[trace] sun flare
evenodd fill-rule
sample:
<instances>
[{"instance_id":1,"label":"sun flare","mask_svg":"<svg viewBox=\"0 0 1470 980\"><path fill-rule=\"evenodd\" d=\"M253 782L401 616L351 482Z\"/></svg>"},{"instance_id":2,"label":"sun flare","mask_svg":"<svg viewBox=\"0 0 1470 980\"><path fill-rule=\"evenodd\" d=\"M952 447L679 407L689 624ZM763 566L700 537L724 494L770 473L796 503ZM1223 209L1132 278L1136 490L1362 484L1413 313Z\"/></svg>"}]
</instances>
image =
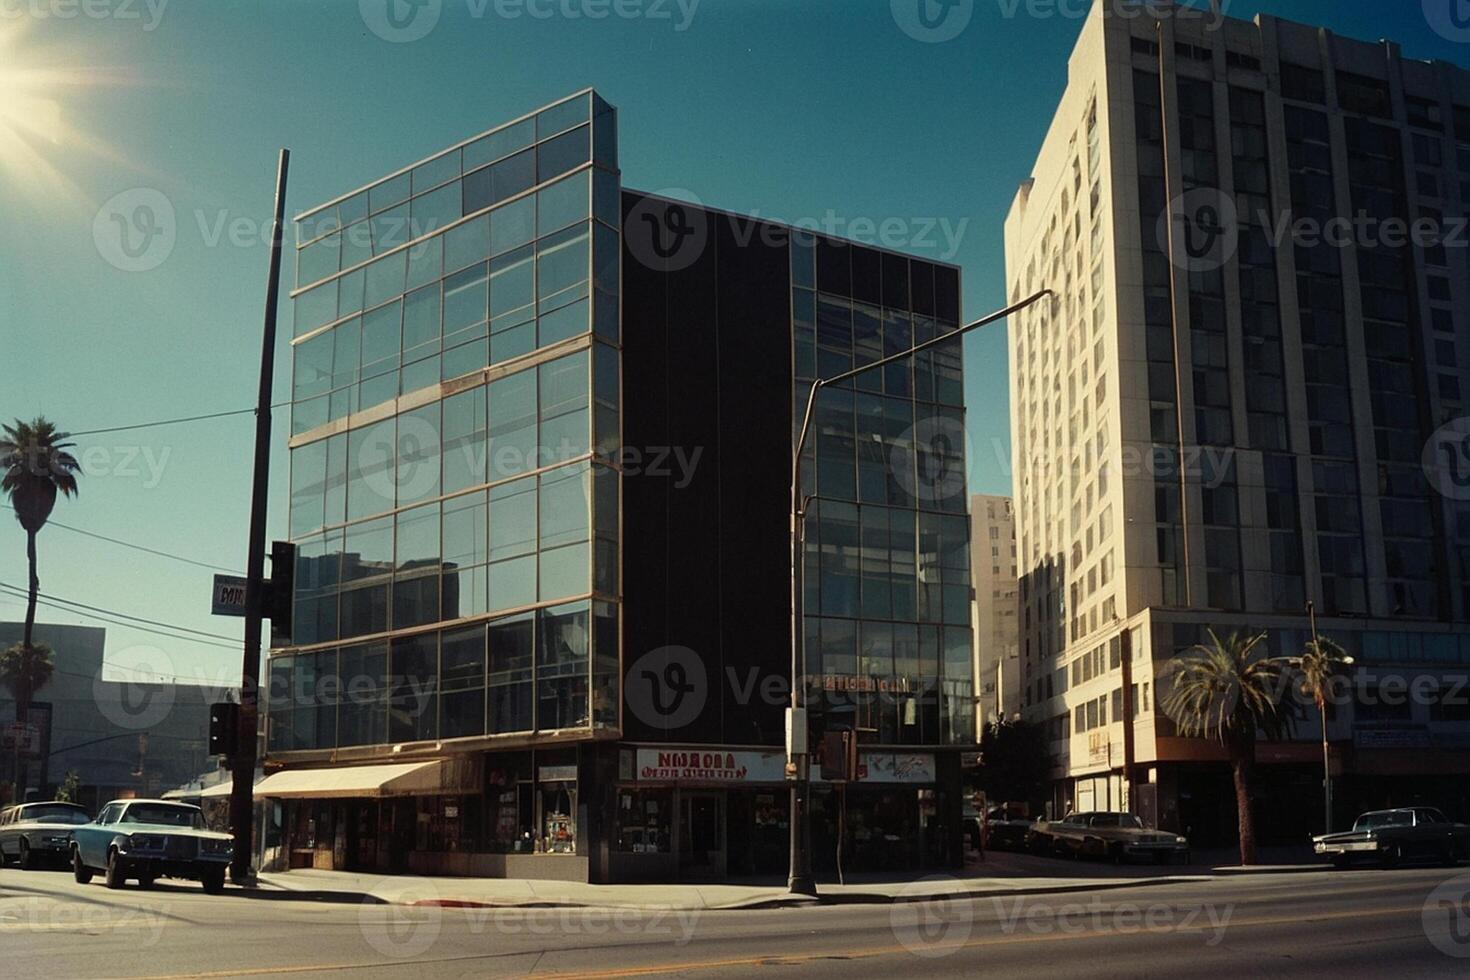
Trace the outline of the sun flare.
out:
<instances>
[{"instance_id":1,"label":"sun flare","mask_svg":"<svg viewBox=\"0 0 1470 980\"><path fill-rule=\"evenodd\" d=\"M92 66L74 48L34 46L26 41L27 21L0 22L0 191L17 188L27 196L77 195L77 189L67 167L81 154L115 157L111 150L78 127L73 110L88 91L123 80L115 72Z\"/></svg>"}]
</instances>

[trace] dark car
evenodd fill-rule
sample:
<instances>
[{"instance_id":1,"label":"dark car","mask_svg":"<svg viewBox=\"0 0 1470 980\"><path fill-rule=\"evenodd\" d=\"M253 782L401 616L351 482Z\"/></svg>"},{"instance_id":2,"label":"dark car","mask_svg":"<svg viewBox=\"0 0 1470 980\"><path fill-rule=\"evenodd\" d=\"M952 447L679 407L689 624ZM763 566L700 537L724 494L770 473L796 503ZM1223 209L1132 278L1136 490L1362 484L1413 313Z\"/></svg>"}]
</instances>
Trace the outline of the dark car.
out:
<instances>
[{"instance_id":1,"label":"dark car","mask_svg":"<svg viewBox=\"0 0 1470 980\"><path fill-rule=\"evenodd\" d=\"M1438 809L1427 807L1410 807L1366 812L1358 817L1351 831L1320 835L1313 838L1315 853L1329 858L1335 867L1345 867L1357 860L1374 860L1386 867L1396 866L1402 861L1416 859L1432 859L1449 866L1470 855L1470 826L1449 821Z\"/></svg>"},{"instance_id":2,"label":"dark car","mask_svg":"<svg viewBox=\"0 0 1470 980\"><path fill-rule=\"evenodd\" d=\"M1022 815L1016 814L1006 807L996 807L988 811L985 825L986 829L986 846L995 850L1012 851L1020 851L1027 848L1027 835L1032 826L1032 821Z\"/></svg>"},{"instance_id":3,"label":"dark car","mask_svg":"<svg viewBox=\"0 0 1470 980\"><path fill-rule=\"evenodd\" d=\"M1131 813L1107 811L1068 813L1061 821L1038 821L1028 834L1028 847L1035 852L1080 858L1085 857L1109 860L1119 863L1134 861L1150 861L1156 863L1189 862L1189 840L1177 834L1145 828L1140 818Z\"/></svg>"},{"instance_id":4,"label":"dark car","mask_svg":"<svg viewBox=\"0 0 1470 980\"><path fill-rule=\"evenodd\" d=\"M0 811L0 863L16 861L27 870L39 867L44 863L64 863L69 855L72 828L90 822L89 814L84 807L69 802L50 801L19 804Z\"/></svg>"}]
</instances>

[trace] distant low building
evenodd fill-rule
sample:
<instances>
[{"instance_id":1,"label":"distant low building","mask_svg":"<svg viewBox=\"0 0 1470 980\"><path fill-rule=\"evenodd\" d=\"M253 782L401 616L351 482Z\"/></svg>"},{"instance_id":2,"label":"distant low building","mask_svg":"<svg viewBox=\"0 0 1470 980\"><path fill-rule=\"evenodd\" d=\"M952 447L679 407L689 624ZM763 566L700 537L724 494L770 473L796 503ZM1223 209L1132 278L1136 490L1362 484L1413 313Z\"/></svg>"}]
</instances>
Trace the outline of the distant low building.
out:
<instances>
[{"instance_id":1,"label":"distant low building","mask_svg":"<svg viewBox=\"0 0 1470 980\"><path fill-rule=\"evenodd\" d=\"M53 650L54 672L49 682L33 696L29 722L36 726L39 744L25 761L29 798L50 798L71 769L79 774L81 785L80 802L89 806L114 798L162 793L197 776L211 761L207 754L208 706L224 693L206 686L137 682L103 679L105 628L37 623L34 636ZM13 783L18 763L13 741L0 754L0 778ZM0 689L0 725L7 727L16 717L16 702L8 690ZM23 629L20 623L0 622L0 649L20 641Z\"/></svg>"}]
</instances>

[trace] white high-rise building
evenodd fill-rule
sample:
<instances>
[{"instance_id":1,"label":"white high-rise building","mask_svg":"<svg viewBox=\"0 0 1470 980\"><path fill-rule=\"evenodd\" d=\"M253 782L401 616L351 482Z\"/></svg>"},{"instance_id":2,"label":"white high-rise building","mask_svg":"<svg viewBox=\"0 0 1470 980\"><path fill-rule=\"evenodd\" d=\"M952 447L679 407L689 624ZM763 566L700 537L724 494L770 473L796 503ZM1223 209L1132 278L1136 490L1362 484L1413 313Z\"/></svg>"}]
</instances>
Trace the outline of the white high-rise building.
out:
<instances>
[{"instance_id":1,"label":"white high-rise building","mask_svg":"<svg viewBox=\"0 0 1470 980\"><path fill-rule=\"evenodd\" d=\"M1011 718L1020 711L1020 668L1018 622L1018 586L1014 512L1011 497L979 494L971 496L971 564L975 597L976 720L980 727L997 718Z\"/></svg>"},{"instance_id":2,"label":"white high-rise building","mask_svg":"<svg viewBox=\"0 0 1470 980\"><path fill-rule=\"evenodd\" d=\"M1470 73L1447 63L1411 60L1392 41L1363 42L1264 15L1249 23L1190 7L1122 17L1115 2L1093 8L1068 63L1068 87L1005 225L1008 292L1018 298L1049 287L1059 296L1009 321L1023 710L1051 730L1056 809L1137 808L1145 817L1207 843L1235 833L1228 772L1217 745L1180 736L1159 708L1156 676L1173 655L1204 639L1204 629L1266 631L1273 655L1296 655L1310 636L1306 602L1314 602L1318 629L1356 657L1352 702L1329 714L1339 825L1358 807L1434 799L1453 809L1469 805L1470 711L1449 694L1470 661L1470 515L1465 398L1470 389L1470 289L1464 219L1470 199ZM1309 710L1294 741L1260 746L1258 831L1263 839L1294 837L1322 825L1320 719ZM1403 698L1387 693L1417 680L1419 692Z\"/></svg>"}]
</instances>

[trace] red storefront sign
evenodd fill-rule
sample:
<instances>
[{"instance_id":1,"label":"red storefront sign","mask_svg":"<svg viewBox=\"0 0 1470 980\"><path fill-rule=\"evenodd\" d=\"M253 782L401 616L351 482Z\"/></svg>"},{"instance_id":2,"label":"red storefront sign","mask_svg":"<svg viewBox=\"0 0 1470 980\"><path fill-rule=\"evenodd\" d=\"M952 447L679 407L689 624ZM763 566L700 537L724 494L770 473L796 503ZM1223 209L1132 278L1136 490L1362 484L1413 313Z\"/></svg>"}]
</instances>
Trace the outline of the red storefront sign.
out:
<instances>
[{"instance_id":1,"label":"red storefront sign","mask_svg":"<svg viewBox=\"0 0 1470 980\"><path fill-rule=\"evenodd\" d=\"M653 748L640 748L637 752L637 779L641 781L742 783L765 782L781 782L784 778L784 753L742 750Z\"/></svg>"}]
</instances>

